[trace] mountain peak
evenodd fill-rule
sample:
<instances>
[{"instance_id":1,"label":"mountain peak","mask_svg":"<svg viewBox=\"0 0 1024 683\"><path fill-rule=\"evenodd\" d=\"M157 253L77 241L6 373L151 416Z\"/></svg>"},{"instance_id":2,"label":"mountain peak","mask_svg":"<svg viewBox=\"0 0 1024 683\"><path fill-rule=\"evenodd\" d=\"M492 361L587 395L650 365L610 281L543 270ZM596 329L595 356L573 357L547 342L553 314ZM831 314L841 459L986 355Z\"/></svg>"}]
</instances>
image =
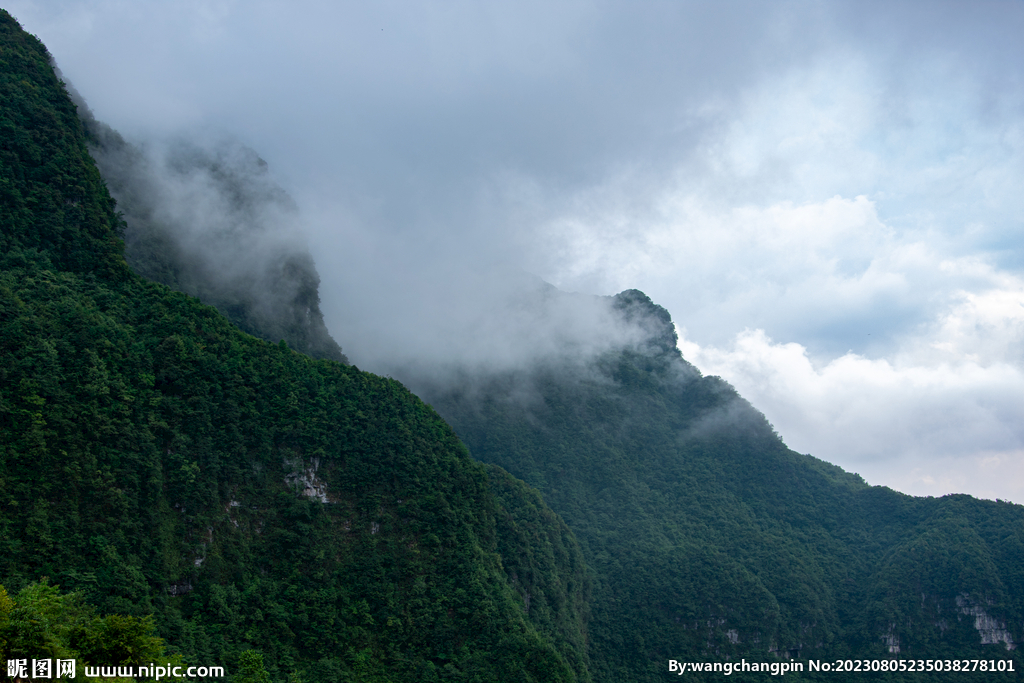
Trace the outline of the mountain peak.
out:
<instances>
[{"instance_id":1,"label":"mountain peak","mask_svg":"<svg viewBox=\"0 0 1024 683\"><path fill-rule=\"evenodd\" d=\"M646 344L663 353L678 353L677 348L678 337L669 312L663 307L657 304L640 289L627 289L613 296L613 309L619 313L626 324L640 326L647 334Z\"/></svg>"}]
</instances>

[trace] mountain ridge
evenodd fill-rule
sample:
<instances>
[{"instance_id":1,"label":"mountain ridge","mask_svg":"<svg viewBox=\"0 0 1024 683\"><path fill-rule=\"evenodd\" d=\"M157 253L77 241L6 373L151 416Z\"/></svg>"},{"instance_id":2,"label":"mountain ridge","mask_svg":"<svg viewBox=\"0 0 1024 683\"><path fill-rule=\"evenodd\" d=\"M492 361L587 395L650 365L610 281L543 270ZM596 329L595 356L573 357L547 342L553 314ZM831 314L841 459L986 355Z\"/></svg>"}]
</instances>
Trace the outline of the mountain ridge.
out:
<instances>
[{"instance_id":1,"label":"mountain ridge","mask_svg":"<svg viewBox=\"0 0 1024 683\"><path fill-rule=\"evenodd\" d=\"M868 483L832 464L788 449L766 419L721 378L704 376L680 355L669 313L638 290L628 290L610 298L611 307L649 331L649 339L603 353L581 370L578 362L552 360L529 371L463 374L449 386L422 384L416 389L456 430L478 460L499 465L536 488L576 534L595 578L590 654L595 681L659 681L668 658L805 659L925 657L1020 658L1017 645L1024 634L1024 506L957 496L915 498Z\"/></svg>"}]
</instances>

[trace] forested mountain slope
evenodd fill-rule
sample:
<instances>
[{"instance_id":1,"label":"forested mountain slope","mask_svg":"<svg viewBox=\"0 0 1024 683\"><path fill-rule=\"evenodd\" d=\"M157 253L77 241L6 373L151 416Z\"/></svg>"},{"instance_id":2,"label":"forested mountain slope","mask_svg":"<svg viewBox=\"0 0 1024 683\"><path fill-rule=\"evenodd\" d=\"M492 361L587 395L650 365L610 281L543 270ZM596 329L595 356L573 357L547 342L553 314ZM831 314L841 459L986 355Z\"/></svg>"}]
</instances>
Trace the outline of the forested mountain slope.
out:
<instances>
[{"instance_id":1,"label":"forested mountain slope","mask_svg":"<svg viewBox=\"0 0 1024 683\"><path fill-rule=\"evenodd\" d=\"M867 483L823 461L789 450L765 419L720 378L704 377L681 357L668 313L633 289L609 301L623 319L651 332L647 339L586 361L566 355L514 372L463 375L458 382L413 385L454 427L476 458L499 465L536 488L576 534L595 577L590 654L595 682L664 680L667 659L696 661L861 658L1014 658L1016 672L1022 670L1019 645L1024 637L1024 506L957 496L915 498Z\"/></svg>"},{"instance_id":2,"label":"forested mountain slope","mask_svg":"<svg viewBox=\"0 0 1024 683\"><path fill-rule=\"evenodd\" d=\"M315 359L242 333L212 307L131 273L123 255L122 224L90 155L81 123L41 44L0 10L0 581L11 594L42 577L80 594L103 613L155 616L159 633L188 664L225 666L234 673L241 650L258 649L275 681L294 675L305 681L588 681L585 629L589 583L574 536L532 491L499 469L474 462L447 424L399 383L338 363Z\"/></svg>"}]
</instances>

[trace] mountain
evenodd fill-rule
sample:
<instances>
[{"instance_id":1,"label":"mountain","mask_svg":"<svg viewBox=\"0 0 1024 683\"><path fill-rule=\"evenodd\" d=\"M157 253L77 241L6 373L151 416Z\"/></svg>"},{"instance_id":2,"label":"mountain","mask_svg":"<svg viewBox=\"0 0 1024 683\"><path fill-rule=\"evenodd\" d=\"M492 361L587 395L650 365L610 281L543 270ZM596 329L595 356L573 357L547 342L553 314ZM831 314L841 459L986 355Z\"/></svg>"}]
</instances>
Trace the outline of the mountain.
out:
<instances>
[{"instance_id":1,"label":"mountain","mask_svg":"<svg viewBox=\"0 0 1024 683\"><path fill-rule=\"evenodd\" d=\"M337 362L319 360L244 333L210 305L134 274L124 256L124 224L89 153L87 133L42 44L0 10L0 547L0 582L12 596L50 595L37 587L45 577L101 613L143 617L150 614L169 651L189 664L226 666L229 675L265 667L273 680L338 681L590 681L585 646L589 583L577 542L536 493L497 467L478 464L438 415L398 382ZM43 651L0 651L0 656L50 657Z\"/></svg>"},{"instance_id":2,"label":"mountain","mask_svg":"<svg viewBox=\"0 0 1024 683\"><path fill-rule=\"evenodd\" d=\"M298 219L295 202L271 179L267 163L252 150L233 140L221 139L203 144L183 139L173 140L160 149L146 149L125 140L119 133L97 119L74 88L68 89L83 124L90 152L124 220L125 257L132 270L147 279L191 295L216 308L242 330L275 343L283 338L290 347L313 357L348 362L325 326L319 304L319 275L301 235L293 231Z\"/></svg>"},{"instance_id":3,"label":"mountain","mask_svg":"<svg viewBox=\"0 0 1024 683\"><path fill-rule=\"evenodd\" d=\"M589 654L595 681L663 681L668 660L754 662L854 659L963 659L1012 660L1015 672L1023 670L1019 646L1024 636L1024 506L979 500L963 495L919 499L876 486L823 461L789 450L764 417L719 377L705 377L682 358L669 314L642 293L632 289L605 300L612 313L647 335L587 359L570 352L513 371L456 373L449 381L409 381L454 428L476 458L499 466L536 488L575 533L594 578Z\"/></svg>"}]
</instances>

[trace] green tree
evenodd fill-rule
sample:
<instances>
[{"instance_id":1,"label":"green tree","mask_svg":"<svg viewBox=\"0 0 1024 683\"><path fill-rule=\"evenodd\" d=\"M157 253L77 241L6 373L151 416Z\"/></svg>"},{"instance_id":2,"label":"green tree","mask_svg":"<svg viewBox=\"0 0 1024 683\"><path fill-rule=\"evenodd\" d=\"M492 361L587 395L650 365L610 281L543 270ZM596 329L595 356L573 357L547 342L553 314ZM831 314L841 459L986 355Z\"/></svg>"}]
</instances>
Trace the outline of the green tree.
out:
<instances>
[{"instance_id":1,"label":"green tree","mask_svg":"<svg viewBox=\"0 0 1024 683\"><path fill-rule=\"evenodd\" d=\"M44 581L27 585L12 598L0 585L0 660L17 659L75 659L79 668L86 665L135 667L157 661L181 662L179 657L167 657L162 639L156 636L152 616L137 617L114 614L101 616L76 593L62 593L57 587ZM75 675L84 675L84 670Z\"/></svg>"},{"instance_id":2,"label":"green tree","mask_svg":"<svg viewBox=\"0 0 1024 683\"><path fill-rule=\"evenodd\" d=\"M232 683L270 683L271 679L264 666L263 657L262 653L255 650L249 649L240 653L238 664L238 671L232 678Z\"/></svg>"}]
</instances>

